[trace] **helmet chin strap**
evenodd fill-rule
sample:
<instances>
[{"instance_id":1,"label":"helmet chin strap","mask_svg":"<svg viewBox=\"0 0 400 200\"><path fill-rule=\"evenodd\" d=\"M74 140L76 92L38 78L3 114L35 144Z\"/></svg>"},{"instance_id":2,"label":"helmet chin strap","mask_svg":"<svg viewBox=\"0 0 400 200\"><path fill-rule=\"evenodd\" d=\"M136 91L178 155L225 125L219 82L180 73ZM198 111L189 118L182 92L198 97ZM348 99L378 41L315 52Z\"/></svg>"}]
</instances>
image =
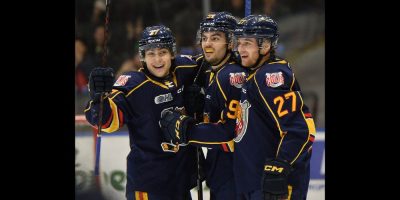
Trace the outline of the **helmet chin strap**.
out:
<instances>
[{"instance_id":1,"label":"helmet chin strap","mask_svg":"<svg viewBox=\"0 0 400 200\"><path fill-rule=\"evenodd\" d=\"M271 51L271 49L267 50L269 51L267 52L263 55L262 53L261 55L261 49L259 49L259 56L256 62L253 66L249 67L251 70L257 69L260 65L261 64L261 60L262 62L266 56L268 56Z\"/></svg>"}]
</instances>

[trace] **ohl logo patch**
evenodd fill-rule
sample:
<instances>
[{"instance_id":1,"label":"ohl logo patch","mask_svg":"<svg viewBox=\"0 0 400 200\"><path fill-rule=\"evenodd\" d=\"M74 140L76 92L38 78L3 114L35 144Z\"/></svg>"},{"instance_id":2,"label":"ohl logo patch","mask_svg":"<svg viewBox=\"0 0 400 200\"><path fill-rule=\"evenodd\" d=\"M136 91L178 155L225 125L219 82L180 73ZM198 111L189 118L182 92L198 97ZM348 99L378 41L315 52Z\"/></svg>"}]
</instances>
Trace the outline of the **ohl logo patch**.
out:
<instances>
[{"instance_id":1,"label":"ohl logo patch","mask_svg":"<svg viewBox=\"0 0 400 200\"><path fill-rule=\"evenodd\" d=\"M119 76L119 77L115 83L114 86L123 86L127 83L128 79L132 76L128 75L123 75Z\"/></svg>"},{"instance_id":2,"label":"ohl logo patch","mask_svg":"<svg viewBox=\"0 0 400 200\"><path fill-rule=\"evenodd\" d=\"M273 73L266 73L265 77L266 85L269 87L275 88L280 86L284 84L284 78L282 72L277 72Z\"/></svg>"},{"instance_id":3,"label":"ohl logo patch","mask_svg":"<svg viewBox=\"0 0 400 200\"><path fill-rule=\"evenodd\" d=\"M246 74L243 72L239 73L231 73L229 74L230 78L230 83L231 85L236 87L237 88L242 88L242 86L246 79Z\"/></svg>"}]
</instances>

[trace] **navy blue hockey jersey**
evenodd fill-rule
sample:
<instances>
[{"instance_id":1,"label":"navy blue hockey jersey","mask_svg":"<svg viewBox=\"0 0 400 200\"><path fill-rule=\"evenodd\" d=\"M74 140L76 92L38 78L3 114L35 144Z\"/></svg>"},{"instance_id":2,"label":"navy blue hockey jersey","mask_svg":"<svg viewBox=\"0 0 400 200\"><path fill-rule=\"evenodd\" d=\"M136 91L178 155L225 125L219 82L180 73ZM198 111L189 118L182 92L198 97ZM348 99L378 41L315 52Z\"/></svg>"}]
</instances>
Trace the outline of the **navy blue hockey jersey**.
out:
<instances>
[{"instance_id":1,"label":"navy blue hockey jersey","mask_svg":"<svg viewBox=\"0 0 400 200\"><path fill-rule=\"evenodd\" d=\"M289 65L285 60L278 59L274 59L265 63L260 67L249 74L247 81L242 88L242 92L236 130L234 161L234 171L237 190L240 193L246 193L252 191L261 189L261 181L264 165L266 160L276 158L287 161L294 167L294 171L289 175L289 185L301 189L307 189L309 178L309 160L311 156L311 148L316 130L313 119L306 105L304 104L299 86Z\"/></svg>"},{"instance_id":2,"label":"navy blue hockey jersey","mask_svg":"<svg viewBox=\"0 0 400 200\"><path fill-rule=\"evenodd\" d=\"M208 149L205 165L206 178L207 184L211 189L216 189L228 180L233 178L233 157L232 153L234 149L233 142L237 113L237 108L239 105L242 84L245 82L246 74L246 69L241 67L234 62L229 53L220 64L213 69L208 63L208 68L205 72L205 101L203 118L204 122L196 125L188 130L189 142L195 146L212 147L212 149ZM211 140L218 140L223 142L207 142Z\"/></svg>"},{"instance_id":3,"label":"navy blue hockey jersey","mask_svg":"<svg viewBox=\"0 0 400 200\"><path fill-rule=\"evenodd\" d=\"M198 68L195 62L190 58L186 56L177 56L172 64L173 70L172 77L165 79L159 79L143 72L129 72L120 76L113 86L113 92L105 99L102 131L109 133L116 131L125 123L129 130L130 152L127 158L127 191L142 191L165 196L172 196L178 194L186 194L186 192L195 186L196 170L196 148L189 145L187 146L176 146L180 149L166 150L162 144L163 140L163 135L159 125L159 121L163 111L173 109L183 109L183 95L184 85L191 84ZM85 112L87 120L93 125L97 125L97 116L94 114L100 105L92 105L92 101L90 101Z\"/></svg>"}]
</instances>

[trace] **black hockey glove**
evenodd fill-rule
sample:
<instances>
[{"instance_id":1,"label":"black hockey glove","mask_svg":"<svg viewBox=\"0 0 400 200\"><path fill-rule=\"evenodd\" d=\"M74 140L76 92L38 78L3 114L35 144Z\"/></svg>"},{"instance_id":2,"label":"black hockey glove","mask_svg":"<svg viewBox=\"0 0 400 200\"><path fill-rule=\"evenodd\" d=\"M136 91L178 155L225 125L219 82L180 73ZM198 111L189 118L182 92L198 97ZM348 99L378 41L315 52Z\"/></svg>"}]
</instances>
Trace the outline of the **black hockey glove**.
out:
<instances>
[{"instance_id":1,"label":"black hockey glove","mask_svg":"<svg viewBox=\"0 0 400 200\"><path fill-rule=\"evenodd\" d=\"M114 84L114 72L112 68L106 67L108 68L102 67L97 67L92 70L89 76L89 90L90 96L94 103L96 103L100 101L100 97L102 92L111 92L113 84Z\"/></svg>"},{"instance_id":2,"label":"black hockey glove","mask_svg":"<svg viewBox=\"0 0 400 200\"><path fill-rule=\"evenodd\" d=\"M264 193L264 200L276 200L287 199L288 197L288 183L287 178L291 170L291 168L290 164L284 161L273 160L269 160L265 163L264 168L262 180L262 189Z\"/></svg>"},{"instance_id":3,"label":"black hockey glove","mask_svg":"<svg viewBox=\"0 0 400 200\"><path fill-rule=\"evenodd\" d=\"M193 125L195 122L195 120L189 116L183 115L176 111L169 111L165 112L160 120L160 126L162 130L164 139L169 142L171 142L174 144L186 144L188 143L187 134L186 132L189 126Z\"/></svg>"},{"instance_id":4,"label":"black hockey glove","mask_svg":"<svg viewBox=\"0 0 400 200\"><path fill-rule=\"evenodd\" d=\"M195 84L193 84L184 89L184 99L185 109L188 115L191 116L196 113L198 114L202 114L203 113L204 103L204 94L201 93L201 88L199 85Z\"/></svg>"}]
</instances>

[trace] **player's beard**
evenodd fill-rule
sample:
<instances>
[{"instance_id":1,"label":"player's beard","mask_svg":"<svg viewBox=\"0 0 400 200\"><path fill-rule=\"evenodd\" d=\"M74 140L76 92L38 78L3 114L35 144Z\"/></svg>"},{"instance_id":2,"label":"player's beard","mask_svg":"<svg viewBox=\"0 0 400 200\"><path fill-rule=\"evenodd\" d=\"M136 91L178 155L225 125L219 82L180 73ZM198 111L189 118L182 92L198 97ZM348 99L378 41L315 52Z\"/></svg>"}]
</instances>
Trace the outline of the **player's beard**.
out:
<instances>
[{"instance_id":1,"label":"player's beard","mask_svg":"<svg viewBox=\"0 0 400 200\"><path fill-rule=\"evenodd\" d=\"M223 52L219 51L219 52L212 48L206 48L204 49L205 55L205 60L212 65L216 65L220 63L223 59L225 55L225 53L221 54Z\"/></svg>"}]
</instances>

